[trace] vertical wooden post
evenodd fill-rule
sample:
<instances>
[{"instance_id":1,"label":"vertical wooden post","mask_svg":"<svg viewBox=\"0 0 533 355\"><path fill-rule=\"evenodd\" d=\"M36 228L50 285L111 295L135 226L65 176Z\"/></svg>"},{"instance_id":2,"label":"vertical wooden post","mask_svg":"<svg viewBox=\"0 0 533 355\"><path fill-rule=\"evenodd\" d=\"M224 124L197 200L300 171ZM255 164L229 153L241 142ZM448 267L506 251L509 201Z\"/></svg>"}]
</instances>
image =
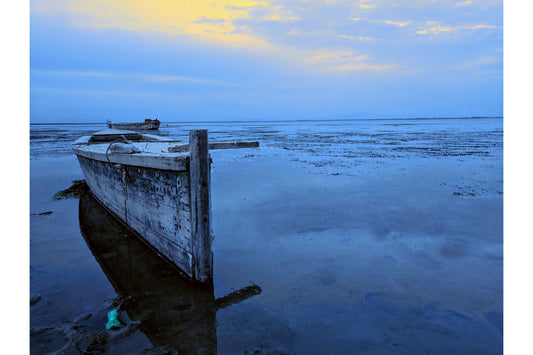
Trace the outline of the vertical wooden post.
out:
<instances>
[{"instance_id":1,"label":"vertical wooden post","mask_svg":"<svg viewBox=\"0 0 533 355\"><path fill-rule=\"evenodd\" d=\"M211 248L211 219L210 196L210 165L207 130L191 130L189 136L190 162L190 181L192 236L193 268L193 278L201 282L207 282L212 281L213 269L213 258Z\"/></svg>"}]
</instances>

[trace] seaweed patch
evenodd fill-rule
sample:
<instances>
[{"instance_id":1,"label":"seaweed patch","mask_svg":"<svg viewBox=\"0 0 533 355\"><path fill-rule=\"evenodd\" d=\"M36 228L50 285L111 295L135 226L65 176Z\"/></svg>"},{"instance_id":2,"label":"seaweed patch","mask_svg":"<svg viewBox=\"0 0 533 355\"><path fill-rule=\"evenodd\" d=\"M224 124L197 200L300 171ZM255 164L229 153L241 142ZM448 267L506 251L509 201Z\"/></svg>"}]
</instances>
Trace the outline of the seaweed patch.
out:
<instances>
[{"instance_id":1,"label":"seaweed patch","mask_svg":"<svg viewBox=\"0 0 533 355\"><path fill-rule=\"evenodd\" d=\"M74 198L79 198L83 192L85 192L89 190L89 188L85 180L75 180L73 181L72 182L72 186L64 190L62 190L56 193L52 196L52 200L56 201L58 200Z\"/></svg>"}]
</instances>

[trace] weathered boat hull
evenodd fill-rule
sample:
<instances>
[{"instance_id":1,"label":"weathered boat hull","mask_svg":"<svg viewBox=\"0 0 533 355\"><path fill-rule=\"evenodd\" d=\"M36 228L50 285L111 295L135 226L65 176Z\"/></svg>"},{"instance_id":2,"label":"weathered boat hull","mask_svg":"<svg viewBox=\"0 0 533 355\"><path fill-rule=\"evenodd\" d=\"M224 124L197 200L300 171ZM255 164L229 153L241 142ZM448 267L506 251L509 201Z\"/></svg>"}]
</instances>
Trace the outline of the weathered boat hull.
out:
<instances>
[{"instance_id":1,"label":"weathered boat hull","mask_svg":"<svg viewBox=\"0 0 533 355\"><path fill-rule=\"evenodd\" d=\"M205 282L211 281L213 272L212 263L210 219L210 164L207 147L207 132L205 132L205 147L201 158L198 154L198 145L191 145L191 152L172 154L109 154L109 148L113 142L90 146L79 143L72 145L91 192L99 202L142 238L170 263L176 266L187 276L194 280Z\"/></svg>"},{"instance_id":2,"label":"weathered boat hull","mask_svg":"<svg viewBox=\"0 0 533 355\"><path fill-rule=\"evenodd\" d=\"M117 167L114 163L103 162L79 156L78 159L87 182L94 196L116 216L140 235L158 251L175 264L190 277L193 271L192 249L190 236L191 230L189 179L187 172L163 171L155 169L123 165Z\"/></svg>"}]
</instances>

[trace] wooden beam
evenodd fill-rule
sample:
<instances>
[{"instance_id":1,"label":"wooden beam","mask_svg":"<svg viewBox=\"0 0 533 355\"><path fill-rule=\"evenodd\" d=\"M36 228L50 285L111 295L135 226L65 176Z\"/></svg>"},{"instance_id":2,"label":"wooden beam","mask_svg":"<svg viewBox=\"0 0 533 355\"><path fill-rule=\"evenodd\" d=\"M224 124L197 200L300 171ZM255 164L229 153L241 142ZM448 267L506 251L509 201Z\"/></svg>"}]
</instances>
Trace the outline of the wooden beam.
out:
<instances>
[{"instance_id":1,"label":"wooden beam","mask_svg":"<svg viewBox=\"0 0 533 355\"><path fill-rule=\"evenodd\" d=\"M136 166L167 170L180 171L185 171L187 168L186 160L188 158L184 155L172 155L168 154L165 156L161 156L153 155L149 156L141 154L106 154L105 149L98 151L90 151L82 149L76 145L72 147L72 148L76 155L100 161L115 163L126 165Z\"/></svg>"},{"instance_id":2,"label":"wooden beam","mask_svg":"<svg viewBox=\"0 0 533 355\"><path fill-rule=\"evenodd\" d=\"M211 223L210 178L210 165L207 130L191 130L189 136L190 166L190 185L191 207L192 242L193 264L193 278L201 282L212 282L213 270L213 258L211 248Z\"/></svg>"},{"instance_id":3,"label":"wooden beam","mask_svg":"<svg viewBox=\"0 0 533 355\"><path fill-rule=\"evenodd\" d=\"M208 150L219 149L225 149L248 148L252 148L259 147L259 142L255 141L243 141L239 142L212 142L208 144ZM180 145L172 146L168 148L168 152L185 152L189 151L189 144L184 143Z\"/></svg>"}]
</instances>

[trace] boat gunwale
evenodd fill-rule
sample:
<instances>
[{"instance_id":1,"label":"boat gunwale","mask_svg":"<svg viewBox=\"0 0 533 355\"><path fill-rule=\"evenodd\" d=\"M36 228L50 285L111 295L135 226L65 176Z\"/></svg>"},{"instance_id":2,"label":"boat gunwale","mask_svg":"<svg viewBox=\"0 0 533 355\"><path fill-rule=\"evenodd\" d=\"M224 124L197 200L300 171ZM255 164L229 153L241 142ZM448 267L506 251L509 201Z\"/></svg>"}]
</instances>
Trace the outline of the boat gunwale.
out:
<instances>
[{"instance_id":1,"label":"boat gunwale","mask_svg":"<svg viewBox=\"0 0 533 355\"><path fill-rule=\"evenodd\" d=\"M179 171L183 171L187 170L190 152L168 152L169 147L178 143L186 143L168 138L155 135L143 134L141 140L131 142L132 145L140 150L140 152L132 153L119 153L109 152L110 145L119 142L120 133L133 133L130 131L124 131L110 132L114 130L109 130L109 135L117 135L117 140L91 142L91 138L95 135L103 135L105 131L96 132L92 135L83 136L76 140L72 145L72 149L75 154L87 158L99 161L126 165L164 170ZM158 153L152 147L152 151L145 149L149 146L161 145Z\"/></svg>"}]
</instances>

